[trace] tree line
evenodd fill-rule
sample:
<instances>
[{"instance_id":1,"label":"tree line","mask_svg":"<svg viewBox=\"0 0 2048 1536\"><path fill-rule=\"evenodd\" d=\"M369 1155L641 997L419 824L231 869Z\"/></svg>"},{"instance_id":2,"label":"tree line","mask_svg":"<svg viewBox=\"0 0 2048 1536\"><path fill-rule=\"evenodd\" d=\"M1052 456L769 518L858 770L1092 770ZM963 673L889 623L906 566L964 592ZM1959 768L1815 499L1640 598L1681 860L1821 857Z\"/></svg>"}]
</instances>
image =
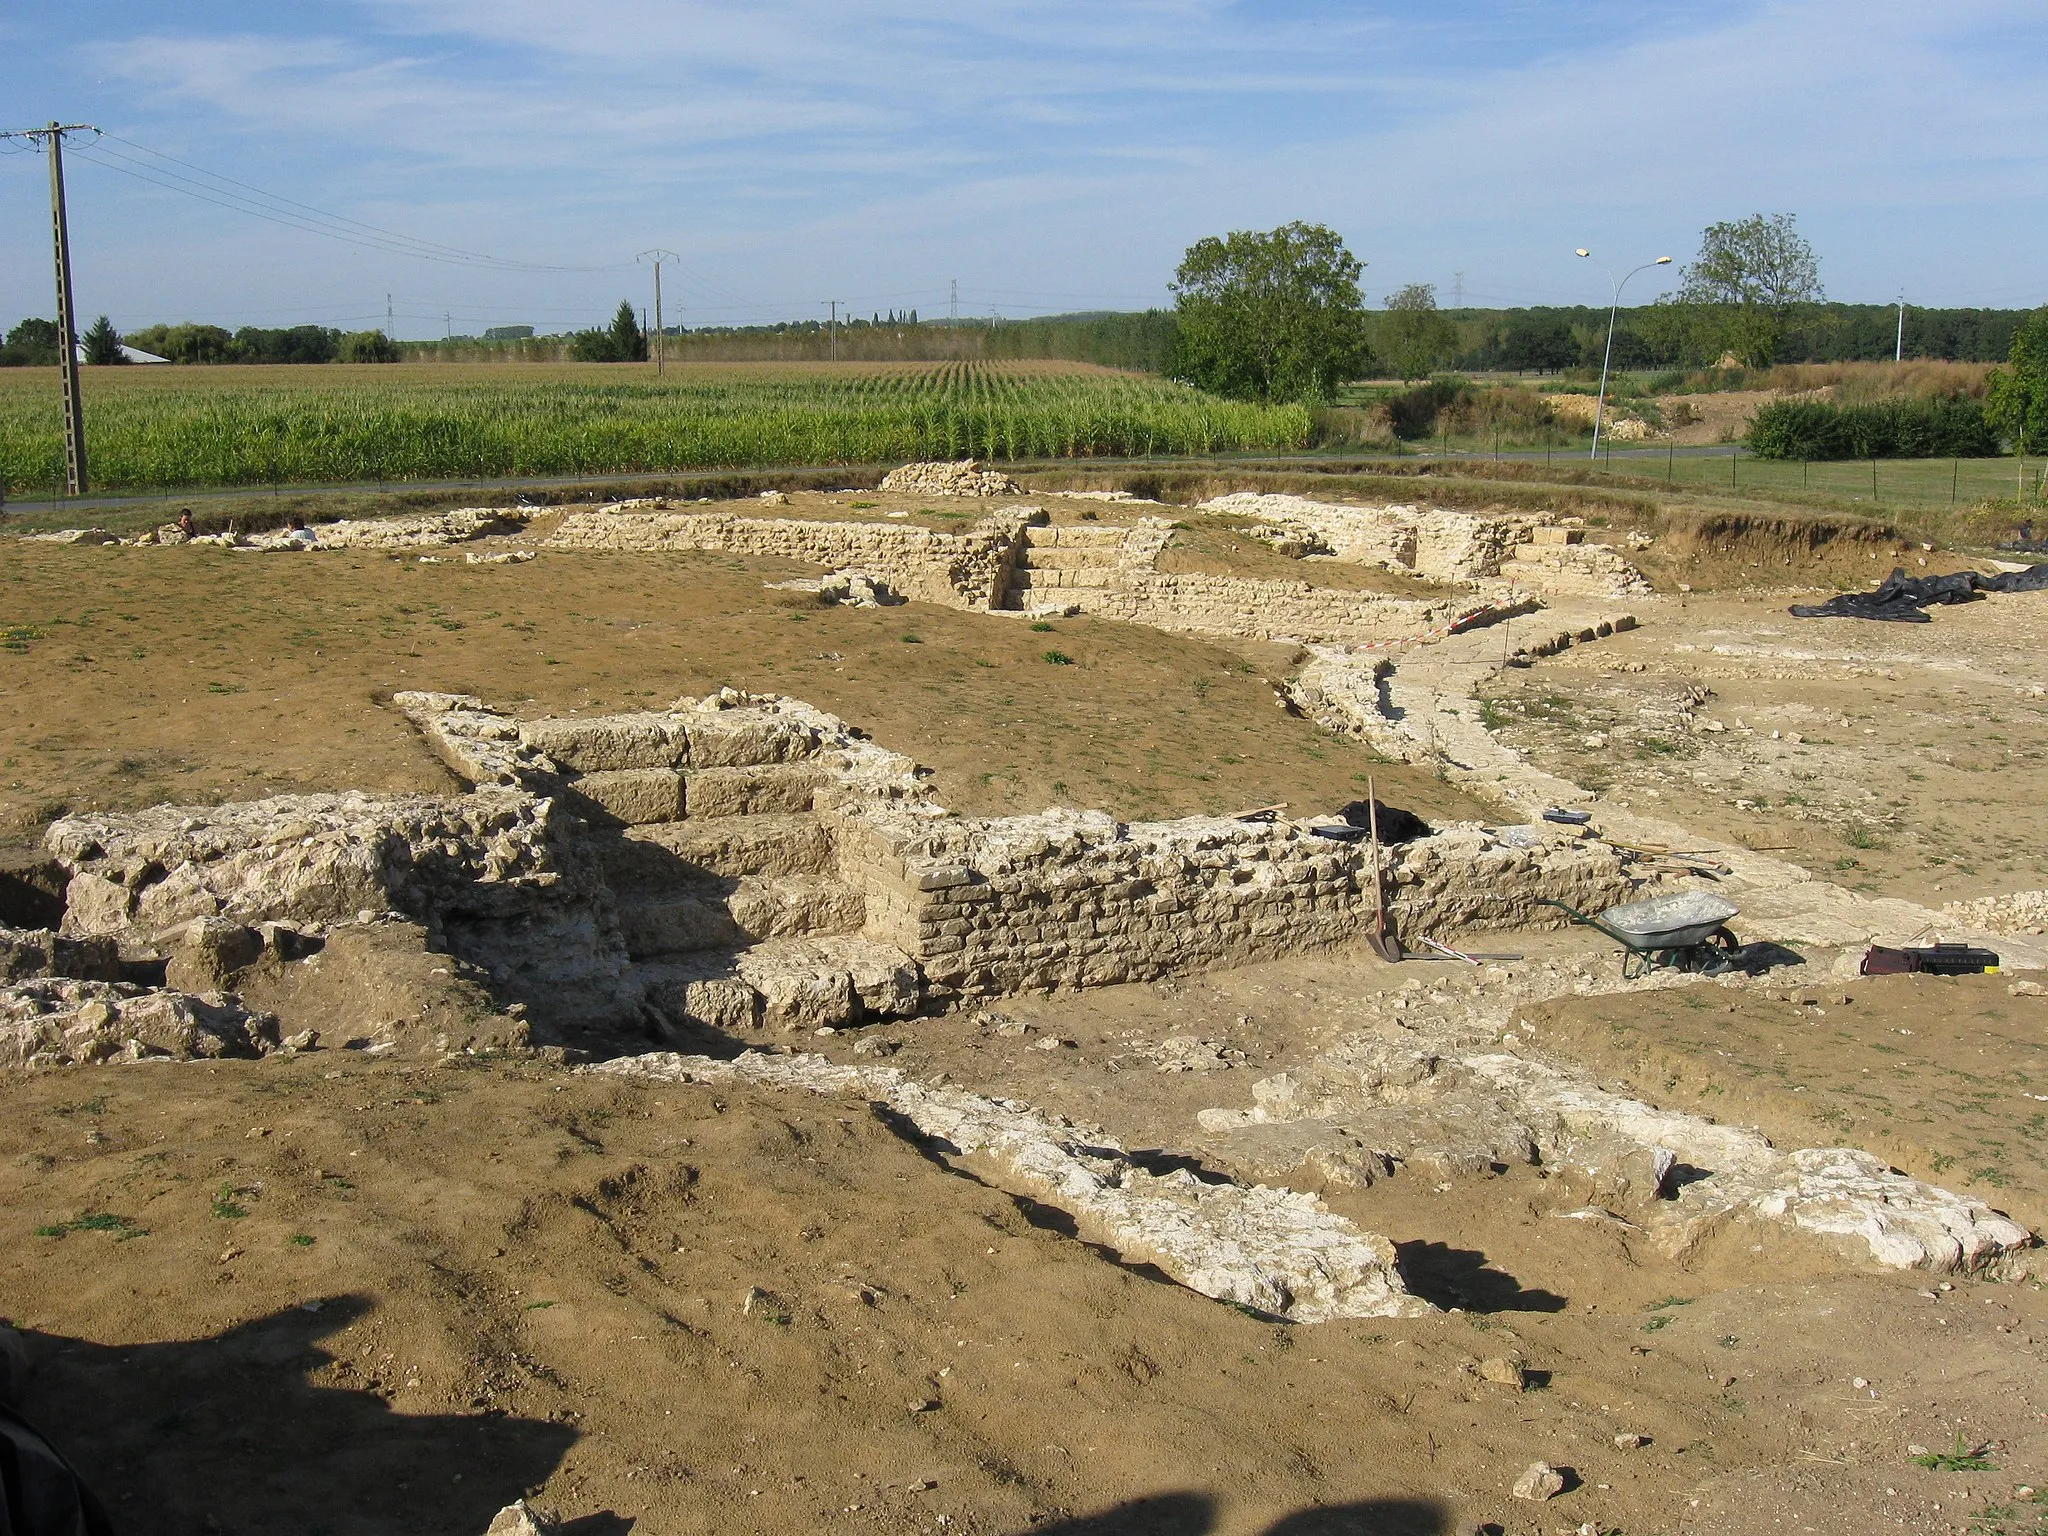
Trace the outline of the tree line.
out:
<instances>
[{"instance_id":1,"label":"tree line","mask_svg":"<svg viewBox=\"0 0 2048 1536\"><path fill-rule=\"evenodd\" d=\"M349 332L313 325L271 329L248 326L232 332L222 327L202 324L152 325L122 334L102 315L78 339L85 363L97 366L125 364L122 345L181 364L379 362L401 361L402 351L380 331ZM59 336L56 322L32 317L14 326L0 347L0 366L53 366L59 361Z\"/></svg>"}]
</instances>

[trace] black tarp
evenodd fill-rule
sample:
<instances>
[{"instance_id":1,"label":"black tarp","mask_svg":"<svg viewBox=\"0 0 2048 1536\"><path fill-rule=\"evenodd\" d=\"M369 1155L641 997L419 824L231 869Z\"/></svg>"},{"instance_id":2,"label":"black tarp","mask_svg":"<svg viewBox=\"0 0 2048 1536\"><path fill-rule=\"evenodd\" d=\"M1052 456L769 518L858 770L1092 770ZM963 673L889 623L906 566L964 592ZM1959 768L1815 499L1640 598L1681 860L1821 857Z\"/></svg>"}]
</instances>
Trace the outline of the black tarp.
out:
<instances>
[{"instance_id":1,"label":"black tarp","mask_svg":"<svg viewBox=\"0 0 2048 1536\"><path fill-rule=\"evenodd\" d=\"M1896 569L1872 592L1841 594L1819 605L1792 605L1789 613L1800 618L1847 617L1889 622L1931 623L1926 607L1974 602L1987 593L2010 593L2048 590L2048 562L2024 570L1987 576L1971 571L1928 577L1908 577L1902 567Z\"/></svg>"}]
</instances>

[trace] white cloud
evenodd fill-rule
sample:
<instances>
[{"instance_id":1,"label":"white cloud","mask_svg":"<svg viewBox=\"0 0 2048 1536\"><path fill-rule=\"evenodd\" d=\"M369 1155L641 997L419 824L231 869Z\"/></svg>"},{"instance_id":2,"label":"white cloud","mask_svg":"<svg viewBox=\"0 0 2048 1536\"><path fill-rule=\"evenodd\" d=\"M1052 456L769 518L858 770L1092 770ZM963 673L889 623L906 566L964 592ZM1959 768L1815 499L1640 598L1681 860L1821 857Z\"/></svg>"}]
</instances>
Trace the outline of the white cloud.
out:
<instances>
[{"instance_id":1,"label":"white cloud","mask_svg":"<svg viewBox=\"0 0 2048 1536\"><path fill-rule=\"evenodd\" d=\"M1704 223L1761 209L1799 211L1838 296L1862 297L1908 280L1962 292L2039 277L2036 226L2048 195L2048 106L2018 60L2039 57L2048 22L2032 0L1670 0L1652 9L1626 0L1498 0L1454 9L1410 0L981 0L578 0L363 0L279 15L273 29L212 36L197 26L88 40L87 63L119 86L110 127L215 169L430 240L591 260L658 242L686 250L685 279L704 298L753 305L811 292L928 289L956 272L979 293L1023 295L1159 295L1182 247L1201 234L1304 217L1334 223L1371 262L1370 290L1467 271L1473 293L1572 300L1605 288L1567 254L1574 244L1686 257ZM221 214L181 221L147 190L148 226L182 242L122 279L159 285L158 309L310 296L319 283L429 288L415 270L248 225L233 248L294 254L224 273L212 242ZM464 277L476 302L617 302L611 275L579 286Z\"/></svg>"}]
</instances>

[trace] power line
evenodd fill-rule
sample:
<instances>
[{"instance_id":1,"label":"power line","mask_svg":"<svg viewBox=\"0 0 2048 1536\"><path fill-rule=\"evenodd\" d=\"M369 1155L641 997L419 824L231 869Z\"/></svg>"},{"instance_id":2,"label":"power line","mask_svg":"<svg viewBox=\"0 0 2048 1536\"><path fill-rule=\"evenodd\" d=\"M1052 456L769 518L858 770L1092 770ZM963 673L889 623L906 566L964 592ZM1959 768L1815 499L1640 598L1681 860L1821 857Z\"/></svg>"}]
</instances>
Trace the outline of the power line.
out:
<instances>
[{"instance_id":1,"label":"power line","mask_svg":"<svg viewBox=\"0 0 2048 1536\"><path fill-rule=\"evenodd\" d=\"M516 260L450 246L393 231L281 196L109 133L96 143L93 153L81 155L103 168L246 215L360 247L453 265L507 271L568 273L620 270L627 264L563 265ZM152 158L145 160L108 146L108 139ZM197 173L190 177L152 161L163 161Z\"/></svg>"}]
</instances>

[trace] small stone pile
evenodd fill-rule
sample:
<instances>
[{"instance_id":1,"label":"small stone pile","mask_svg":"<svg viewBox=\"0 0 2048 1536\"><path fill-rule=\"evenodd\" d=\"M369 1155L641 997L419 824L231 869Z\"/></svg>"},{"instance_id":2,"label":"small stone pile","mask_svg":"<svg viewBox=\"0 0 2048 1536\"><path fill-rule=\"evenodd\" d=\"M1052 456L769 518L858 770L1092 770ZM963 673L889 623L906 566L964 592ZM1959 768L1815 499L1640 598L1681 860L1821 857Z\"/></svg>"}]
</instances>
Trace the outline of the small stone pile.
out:
<instances>
[{"instance_id":1,"label":"small stone pile","mask_svg":"<svg viewBox=\"0 0 2048 1536\"><path fill-rule=\"evenodd\" d=\"M1022 489L1004 473L981 468L977 460L970 459L956 462L932 461L907 464L886 475L879 488L884 491L923 496L964 496L983 497L1020 494Z\"/></svg>"},{"instance_id":2,"label":"small stone pile","mask_svg":"<svg viewBox=\"0 0 2048 1536\"><path fill-rule=\"evenodd\" d=\"M180 1060L262 1055L277 1044L277 1019L245 1009L235 996L217 993L197 995L120 983L51 977L0 987L0 1067L39 1068L158 1058Z\"/></svg>"},{"instance_id":3,"label":"small stone pile","mask_svg":"<svg viewBox=\"0 0 2048 1536\"><path fill-rule=\"evenodd\" d=\"M1944 915L1963 925L1982 927L1994 934L2013 935L2038 935L2048 932L2048 890L2030 890L1951 903L1942 909Z\"/></svg>"},{"instance_id":4,"label":"small stone pile","mask_svg":"<svg viewBox=\"0 0 2048 1536\"><path fill-rule=\"evenodd\" d=\"M771 590L785 590L816 594L824 605L869 608L900 605L908 600L892 590L883 577L858 569L841 569L820 578L801 578L767 584Z\"/></svg>"}]
</instances>

